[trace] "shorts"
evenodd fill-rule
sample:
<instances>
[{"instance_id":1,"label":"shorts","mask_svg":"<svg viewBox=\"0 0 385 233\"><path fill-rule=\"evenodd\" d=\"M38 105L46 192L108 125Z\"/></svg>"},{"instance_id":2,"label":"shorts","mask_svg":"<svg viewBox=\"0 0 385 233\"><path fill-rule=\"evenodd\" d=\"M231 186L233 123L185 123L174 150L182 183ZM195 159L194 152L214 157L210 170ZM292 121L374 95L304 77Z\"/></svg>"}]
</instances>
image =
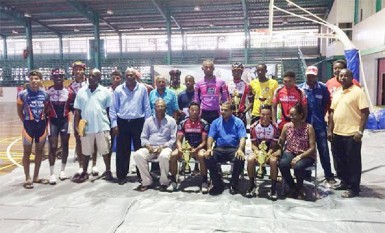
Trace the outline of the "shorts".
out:
<instances>
[{"instance_id":1,"label":"shorts","mask_svg":"<svg viewBox=\"0 0 385 233\"><path fill-rule=\"evenodd\" d=\"M49 119L48 130L48 135L51 136L56 136L56 138L59 134L68 134L70 133L69 122L69 118L67 117L65 118L51 118Z\"/></svg>"},{"instance_id":2,"label":"shorts","mask_svg":"<svg viewBox=\"0 0 385 233\"><path fill-rule=\"evenodd\" d=\"M81 141L82 151L83 155L88 155L88 156L93 154L95 149L95 145L96 145L97 151L99 154L104 155L108 154L110 150L111 144L111 139L110 132L108 131L102 131L104 132L93 133L87 134L79 139L81 139Z\"/></svg>"},{"instance_id":3,"label":"shorts","mask_svg":"<svg viewBox=\"0 0 385 233\"><path fill-rule=\"evenodd\" d=\"M24 120L23 123L23 132L22 130L23 145L32 145L33 141L35 141L35 143L39 143L46 140L47 132L46 128L47 124L46 120L41 120L37 122L33 120Z\"/></svg>"}]
</instances>

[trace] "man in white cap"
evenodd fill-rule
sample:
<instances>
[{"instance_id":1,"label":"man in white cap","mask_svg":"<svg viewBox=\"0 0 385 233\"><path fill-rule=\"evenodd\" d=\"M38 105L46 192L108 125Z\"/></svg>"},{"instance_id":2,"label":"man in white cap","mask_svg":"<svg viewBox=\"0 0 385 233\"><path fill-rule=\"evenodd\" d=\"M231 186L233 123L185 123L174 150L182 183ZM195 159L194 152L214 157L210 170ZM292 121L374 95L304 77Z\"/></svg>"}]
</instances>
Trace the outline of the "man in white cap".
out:
<instances>
[{"instance_id":1,"label":"man in white cap","mask_svg":"<svg viewBox=\"0 0 385 233\"><path fill-rule=\"evenodd\" d=\"M305 92L307 100L307 117L306 121L314 127L316 135L316 139L317 147L320 158L321 164L323 168L325 177L328 183L333 184L335 183L334 175L331 170L331 167L329 151L327 140L327 125L325 121L325 115L328 111L330 106L331 99L330 98L330 94L325 84L317 81L318 69L316 66L308 66L306 72L306 82L298 87L302 88Z\"/></svg>"}]
</instances>

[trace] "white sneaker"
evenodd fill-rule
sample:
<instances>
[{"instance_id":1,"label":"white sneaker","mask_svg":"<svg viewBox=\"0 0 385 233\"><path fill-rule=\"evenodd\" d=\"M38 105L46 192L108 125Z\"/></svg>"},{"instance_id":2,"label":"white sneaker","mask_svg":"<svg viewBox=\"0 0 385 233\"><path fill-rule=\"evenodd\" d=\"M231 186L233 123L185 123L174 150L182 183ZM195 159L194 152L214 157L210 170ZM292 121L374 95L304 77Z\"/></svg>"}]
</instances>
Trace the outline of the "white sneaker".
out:
<instances>
[{"instance_id":1,"label":"white sneaker","mask_svg":"<svg viewBox=\"0 0 385 233\"><path fill-rule=\"evenodd\" d=\"M50 176L49 183L52 185L56 185L57 181L56 177L54 174Z\"/></svg>"},{"instance_id":2,"label":"white sneaker","mask_svg":"<svg viewBox=\"0 0 385 233\"><path fill-rule=\"evenodd\" d=\"M62 181L67 179L68 178L65 173L64 171L61 171L59 175L59 179Z\"/></svg>"},{"instance_id":3,"label":"white sneaker","mask_svg":"<svg viewBox=\"0 0 385 233\"><path fill-rule=\"evenodd\" d=\"M209 190L208 191L208 186L207 182L203 182L205 183L202 183L201 190L202 194L207 194Z\"/></svg>"},{"instance_id":4,"label":"white sneaker","mask_svg":"<svg viewBox=\"0 0 385 233\"><path fill-rule=\"evenodd\" d=\"M92 171L91 172L92 176L98 176L99 174L98 168L95 166L93 168L92 166Z\"/></svg>"},{"instance_id":5,"label":"white sneaker","mask_svg":"<svg viewBox=\"0 0 385 233\"><path fill-rule=\"evenodd\" d=\"M167 188L166 190L169 192L172 192L176 190L177 184L175 182L171 182Z\"/></svg>"}]
</instances>

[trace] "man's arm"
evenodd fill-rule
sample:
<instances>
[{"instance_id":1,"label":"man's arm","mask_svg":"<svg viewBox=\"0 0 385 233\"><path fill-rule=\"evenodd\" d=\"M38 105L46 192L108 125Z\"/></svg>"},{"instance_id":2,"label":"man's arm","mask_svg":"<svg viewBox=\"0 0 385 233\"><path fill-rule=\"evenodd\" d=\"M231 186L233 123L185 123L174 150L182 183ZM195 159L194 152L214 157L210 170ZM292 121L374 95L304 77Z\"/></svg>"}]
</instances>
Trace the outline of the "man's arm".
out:
<instances>
[{"instance_id":1,"label":"man's arm","mask_svg":"<svg viewBox=\"0 0 385 233\"><path fill-rule=\"evenodd\" d=\"M205 157L208 158L212 156L212 149L214 140L213 138L209 136L207 140L207 149L205 153L204 154Z\"/></svg>"},{"instance_id":2,"label":"man's arm","mask_svg":"<svg viewBox=\"0 0 385 233\"><path fill-rule=\"evenodd\" d=\"M177 125L175 121L174 121L170 123L170 130L171 136L170 134L170 139L166 144L165 146L169 148L173 148L174 145L176 141L177 129Z\"/></svg>"},{"instance_id":3,"label":"man's arm","mask_svg":"<svg viewBox=\"0 0 385 233\"><path fill-rule=\"evenodd\" d=\"M19 117L22 122L23 122L24 118L23 109L23 104L17 103L17 112Z\"/></svg>"},{"instance_id":4,"label":"man's arm","mask_svg":"<svg viewBox=\"0 0 385 233\"><path fill-rule=\"evenodd\" d=\"M277 89L274 93L273 97L272 106L272 123L275 125L277 122L277 106L279 103L278 96L277 96L278 94Z\"/></svg>"},{"instance_id":5,"label":"man's arm","mask_svg":"<svg viewBox=\"0 0 385 233\"><path fill-rule=\"evenodd\" d=\"M330 142L332 142L333 133L334 129L334 119L333 121L334 110L332 109L330 109L328 121L328 128L327 137Z\"/></svg>"},{"instance_id":6,"label":"man's arm","mask_svg":"<svg viewBox=\"0 0 385 233\"><path fill-rule=\"evenodd\" d=\"M74 121L75 127L74 125L75 134L77 134L78 136L79 132L79 124L81 117L81 110L77 109L75 109L74 114Z\"/></svg>"},{"instance_id":7,"label":"man's arm","mask_svg":"<svg viewBox=\"0 0 385 233\"><path fill-rule=\"evenodd\" d=\"M361 112L361 116L359 128L359 131L355 133L355 135L353 137L354 140L359 142L360 141L361 141L363 134L363 132L365 128L368 118L369 114L370 113L369 108L365 108L360 110Z\"/></svg>"}]
</instances>

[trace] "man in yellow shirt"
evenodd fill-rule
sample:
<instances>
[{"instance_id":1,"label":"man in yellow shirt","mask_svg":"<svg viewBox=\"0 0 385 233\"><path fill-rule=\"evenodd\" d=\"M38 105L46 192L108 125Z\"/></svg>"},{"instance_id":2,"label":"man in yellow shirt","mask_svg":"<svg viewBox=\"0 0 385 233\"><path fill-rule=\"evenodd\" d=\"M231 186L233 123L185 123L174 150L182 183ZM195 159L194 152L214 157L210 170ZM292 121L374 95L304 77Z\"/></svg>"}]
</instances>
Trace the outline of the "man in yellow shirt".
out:
<instances>
[{"instance_id":1,"label":"man in yellow shirt","mask_svg":"<svg viewBox=\"0 0 385 233\"><path fill-rule=\"evenodd\" d=\"M278 87L278 82L273 79L268 79L266 76L267 70L267 66L264 64L260 64L256 66L256 72L258 77L250 82L251 92L253 96L252 101L252 113L251 124L260 119L260 106L263 104L268 105L272 105L273 96L275 91Z\"/></svg>"},{"instance_id":2,"label":"man in yellow shirt","mask_svg":"<svg viewBox=\"0 0 385 233\"><path fill-rule=\"evenodd\" d=\"M334 189L337 190L347 190L340 196L344 198L351 198L359 195L360 190L361 172L362 168L361 159L361 151L363 131L367 121L369 113L369 105L365 94L360 88L353 84L353 75L351 71L347 69L341 69L339 76L339 80L342 85L342 89L337 90L333 96L329 118L328 138L331 143L333 155L336 162L340 170L340 174L341 184Z\"/></svg>"}]
</instances>

